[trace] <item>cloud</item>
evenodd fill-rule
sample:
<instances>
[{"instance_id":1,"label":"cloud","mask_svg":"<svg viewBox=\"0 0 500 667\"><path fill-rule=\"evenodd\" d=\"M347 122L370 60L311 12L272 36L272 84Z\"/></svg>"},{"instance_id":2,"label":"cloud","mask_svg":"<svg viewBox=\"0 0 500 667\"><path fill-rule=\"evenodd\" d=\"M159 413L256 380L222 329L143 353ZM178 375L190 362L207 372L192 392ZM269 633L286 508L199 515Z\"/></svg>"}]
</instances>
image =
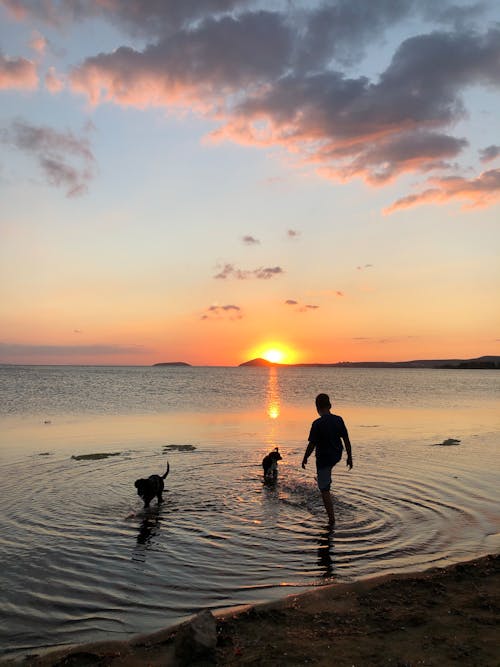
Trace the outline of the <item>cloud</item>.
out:
<instances>
[{"instance_id":1,"label":"cloud","mask_svg":"<svg viewBox=\"0 0 500 667\"><path fill-rule=\"evenodd\" d=\"M16 20L38 19L52 26L60 27L89 18L104 17L112 23L123 28L133 36L155 36L167 34L183 26L188 26L209 16L230 12L240 7L250 4L250 0L184 0L84 0L86 2L61 0L0 0L2 4Z\"/></svg>"},{"instance_id":2,"label":"cloud","mask_svg":"<svg viewBox=\"0 0 500 667\"><path fill-rule=\"evenodd\" d=\"M293 72L284 76L273 85L244 98L234 111L233 117L218 132L218 136L263 145L280 144L301 153L304 160L317 165L325 176L342 180L362 175L369 183L377 184L408 171L426 171L435 168L436 161L455 156L466 146L467 141L428 129L454 124L466 114L460 91L473 83L499 86L497 63L500 56L500 30L493 29L482 35L467 33L434 33L411 38L401 44L388 67L375 83L365 77L349 78L337 71L325 71L304 76Z\"/></svg>"},{"instance_id":3,"label":"cloud","mask_svg":"<svg viewBox=\"0 0 500 667\"><path fill-rule=\"evenodd\" d=\"M254 279L267 280L277 275L284 273L284 271L280 266L270 267L262 267L251 270L243 270L238 268L231 264L225 264L219 272L213 277L216 279L234 279L241 280Z\"/></svg>"},{"instance_id":4,"label":"cloud","mask_svg":"<svg viewBox=\"0 0 500 667\"><path fill-rule=\"evenodd\" d=\"M24 58L10 58L0 53L0 90L14 89L27 90L35 90L38 86L39 80L36 65L31 61Z\"/></svg>"},{"instance_id":5,"label":"cloud","mask_svg":"<svg viewBox=\"0 0 500 667\"><path fill-rule=\"evenodd\" d=\"M40 33L38 31L34 31L31 38L29 44L31 48L40 54L44 54L47 47L47 41L45 37Z\"/></svg>"},{"instance_id":6,"label":"cloud","mask_svg":"<svg viewBox=\"0 0 500 667\"><path fill-rule=\"evenodd\" d=\"M145 47L123 45L112 52L90 56L71 71L68 80L72 91L85 94L92 104L110 103L141 108L156 106L194 110L218 124L209 139L290 151L299 166L307 166L325 178L343 182L359 177L372 186L382 186L410 172L422 178L456 176L454 161L463 155L468 139L453 135L457 123L467 116L465 92L471 86L499 87L500 27L492 21L490 30L485 18L486 6L478 2L465 5L442 0L436 10L435 3L419 0L335 0L302 3L270 2L266 10L257 8L264 4L247 0L184 0L129 0L90 0L86 3L57 0L3 0L3 4L18 18L33 16L54 25L96 17L104 18L133 37L144 37ZM383 43L387 31L409 18L432 30L404 40L395 50L389 64L375 77L361 74L367 49L373 43Z\"/></svg>"},{"instance_id":7,"label":"cloud","mask_svg":"<svg viewBox=\"0 0 500 667\"><path fill-rule=\"evenodd\" d=\"M88 59L71 73L70 82L74 91L85 93L93 104L110 101L126 106L189 106L204 112L219 113L228 102L231 96L280 75L292 49L292 34L287 26L285 17L272 12L258 11L235 17L228 15L216 20L211 17L195 28L181 30L139 51L128 47L120 47L112 53L99 55Z\"/></svg>"},{"instance_id":8,"label":"cloud","mask_svg":"<svg viewBox=\"0 0 500 667\"><path fill-rule=\"evenodd\" d=\"M491 145L479 151L480 155L481 162L485 163L493 160L497 158L500 154L500 146L496 145Z\"/></svg>"},{"instance_id":9,"label":"cloud","mask_svg":"<svg viewBox=\"0 0 500 667\"><path fill-rule=\"evenodd\" d=\"M458 177L450 177L428 180L431 187L419 193L403 197L384 210L386 214L399 210L427 203L442 204L452 200L462 200L468 203L463 206L469 208L484 207L500 201L500 168L481 173L477 178L469 179Z\"/></svg>"},{"instance_id":10,"label":"cloud","mask_svg":"<svg viewBox=\"0 0 500 667\"><path fill-rule=\"evenodd\" d=\"M319 309L319 305L307 304L302 305L297 301L293 299L289 299L285 301L285 305L292 306L296 306L295 311L303 313Z\"/></svg>"},{"instance_id":11,"label":"cloud","mask_svg":"<svg viewBox=\"0 0 500 667\"><path fill-rule=\"evenodd\" d=\"M256 238L250 235L245 235L242 239L243 243L247 245L256 245L260 244L260 241Z\"/></svg>"},{"instance_id":12,"label":"cloud","mask_svg":"<svg viewBox=\"0 0 500 667\"><path fill-rule=\"evenodd\" d=\"M242 310L239 306L232 304L222 306L215 304L208 307L201 317L202 320L215 319L222 319L234 321L243 318Z\"/></svg>"},{"instance_id":13,"label":"cloud","mask_svg":"<svg viewBox=\"0 0 500 667\"><path fill-rule=\"evenodd\" d=\"M288 229L287 232L287 237L291 239L295 239L299 237L301 233L302 232L292 229Z\"/></svg>"},{"instance_id":14,"label":"cloud","mask_svg":"<svg viewBox=\"0 0 500 667\"><path fill-rule=\"evenodd\" d=\"M94 159L87 137L78 138L70 132L59 132L47 126L34 126L23 120L19 119L12 122L8 128L0 131L0 141L5 144L34 156L48 183L57 187L64 187L68 197L78 196L86 192L89 183L93 176L94 166ZM70 160L76 161L76 165L71 163Z\"/></svg>"},{"instance_id":15,"label":"cloud","mask_svg":"<svg viewBox=\"0 0 500 667\"><path fill-rule=\"evenodd\" d=\"M373 265L368 263L369 264L359 265L356 268L356 269L361 271L368 268L373 268Z\"/></svg>"},{"instance_id":16,"label":"cloud","mask_svg":"<svg viewBox=\"0 0 500 667\"><path fill-rule=\"evenodd\" d=\"M365 148L361 148L356 156L344 167L331 172L327 169L322 172L327 176L332 173L334 177L340 177L344 179L350 179L356 176L362 177L365 181L373 185L379 185L392 180L407 172L427 172L437 169L448 169L450 165L444 160L457 156L468 145L468 141L443 134L419 130L413 133L407 132L385 139L381 139L372 145L368 143Z\"/></svg>"},{"instance_id":17,"label":"cloud","mask_svg":"<svg viewBox=\"0 0 500 667\"><path fill-rule=\"evenodd\" d=\"M45 76L45 85L47 89L50 92L55 94L61 91L64 87L64 81L63 77L56 72L55 68L51 66L48 70Z\"/></svg>"}]
</instances>

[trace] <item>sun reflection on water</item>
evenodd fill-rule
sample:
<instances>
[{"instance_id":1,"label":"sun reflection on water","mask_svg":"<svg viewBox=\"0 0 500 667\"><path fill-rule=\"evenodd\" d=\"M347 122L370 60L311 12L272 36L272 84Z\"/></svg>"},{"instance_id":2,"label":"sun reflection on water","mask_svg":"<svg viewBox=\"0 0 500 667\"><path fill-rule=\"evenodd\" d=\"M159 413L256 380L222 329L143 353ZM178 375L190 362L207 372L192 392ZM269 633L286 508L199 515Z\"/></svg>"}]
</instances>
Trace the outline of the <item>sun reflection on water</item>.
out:
<instances>
[{"instance_id":1,"label":"sun reflection on water","mask_svg":"<svg viewBox=\"0 0 500 667\"><path fill-rule=\"evenodd\" d=\"M280 400L279 387L277 373L277 369L274 367L270 367L266 396L266 405L267 413L270 419L275 420L280 416Z\"/></svg>"}]
</instances>

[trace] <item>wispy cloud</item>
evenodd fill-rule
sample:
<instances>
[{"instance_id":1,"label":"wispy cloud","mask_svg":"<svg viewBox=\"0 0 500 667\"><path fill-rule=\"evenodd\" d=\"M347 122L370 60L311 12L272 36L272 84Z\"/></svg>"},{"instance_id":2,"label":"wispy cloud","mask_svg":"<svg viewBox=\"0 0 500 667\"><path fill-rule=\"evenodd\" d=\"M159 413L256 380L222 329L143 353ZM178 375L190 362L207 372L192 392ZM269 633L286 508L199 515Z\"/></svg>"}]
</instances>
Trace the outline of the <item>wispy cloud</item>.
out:
<instances>
[{"instance_id":1,"label":"wispy cloud","mask_svg":"<svg viewBox=\"0 0 500 667\"><path fill-rule=\"evenodd\" d=\"M35 158L48 183L55 186L65 188L68 197L78 196L85 193L94 174L94 160L89 141L87 137L77 137L71 132L59 132L47 126L36 126L19 119L12 122L9 127L0 131L0 138L1 142L31 155Z\"/></svg>"},{"instance_id":2,"label":"wispy cloud","mask_svg":"<svg viewBox=\"0 0 500 667\"><path fill-rule=\"evenodd\" d=\"M320 305L310 304L300 304L297 300L291 299L287 299L284 303L288 306L292 306L295 311L301 313L313 311L319 309Z\"/></svg>"},{"instance_id":3,"label":"wispy cloud","mask_svg":"<svg viewBox=\"0 0 500 667\"><path fill-rule=\"evenodd\" d=\"M59 74L57 72L55 68L51 66L48 70L45 76L45 85L47 89L52 93L57 93L61 91L64 87L64 78Z\"/></svg>"},{"instance_id":4,"label":"wispy cloud","mask_svg":"<svg viewBox=\"0 0 500 667\"><path fill-rule=\"evenodd\" d=\"M270 267L261 267L251 270L246 270L240 269L231 264L225 264L219 272L213 277L216 279L230 279L245 280L252 279L267 280L284 273L284 271L280 266Z\"/></svg>"},{"instance_id":5,"label":"wispy cloud","mask_svg":"<svg viewBox=\"0 0 500 667\"><path fill-rule=\"evenodd\" d=\"M362 271L369 268L373 268L373 265L369 263L362 265L358 265L356 268L357 270Z\"/></svg>"},{"instance_id":6,"label":"wispy cloud","mask_svg":"<svg viewBox=\"0 0 500 667\"><path fill-rule=\"evenodd\" d=\"M45 37L40 33L38 31L34 31L30 40L29 44L31 48L40 54L44 54L47 47L47 41Z\"/></svg>"},{"instance_id":7,"label":"wispy cloud","mask_svg":"<svg viewBox=\"0 0 500 667\"><path fill-rule=\"evenodd\" d=\"M242 240L245 245L258 245L260 244L260 240L251 235L246 235L242 237Z\"/></svg>"},{"instance_id":8,"label":"wispy cloud","mask_svg":"<svg viewBox=\"0 0 500 667\"><path fill-rule=\"evenodd\" d=\"M479 151L480 157L481 162L485 163L493 160L500 156L500 146L496 145L491 145Z\"/></svg>"},{"instance_id":9,"label":"wispy cloud","mask_svg":"<svg viewBox=\"0 0 500 667\"><path fill-rule=\"evenodd\" d=\"M219 305L215 304L208 307L201 317L202 320L215 319L219 320L221 319L234 321L237 320L242 319L243 315L241 307L233 304L225 305Z\"/></svg>"},{"instance_id":10,"label":"wispy cloud","mask_svg":"<svg viewBox=\"0 0 500 667\"><path fill-rule=\"evenodd\" d=\"M397 210L408 208L418 205L432 203L442 204L452 200L460 200L465 201L464 207L471 208L487 206L500 201L500 168L481 173L477 178L469 179L458 177L448 177L437 179L432 179L428 181L431 187L419 193L403 197L384 210L384 213L391 213Z\"/></svg>"},{"instance_id":11,"label":"wispy cloud","mask_svg":"<svg viewBox=\"0 0 500 667\"><path fill-rule=\"evenodd\" d=\"M288 238L292 239L296 239L300 236L301 232L293 229L288 229L286 233Z\"/></svg>"},{"instance_id":12,"label":"wispy cloud","mask_svg":"<svg viewBox=\"0 0 500 667\"><path fill-rule=\"evenodd\" d=\"M37 88L39 81L36 64L29 60L21 57L17 58L10 58L0 53L0 90L14 89L27 90L33 90Z\"/></svg>"}]
</instances>

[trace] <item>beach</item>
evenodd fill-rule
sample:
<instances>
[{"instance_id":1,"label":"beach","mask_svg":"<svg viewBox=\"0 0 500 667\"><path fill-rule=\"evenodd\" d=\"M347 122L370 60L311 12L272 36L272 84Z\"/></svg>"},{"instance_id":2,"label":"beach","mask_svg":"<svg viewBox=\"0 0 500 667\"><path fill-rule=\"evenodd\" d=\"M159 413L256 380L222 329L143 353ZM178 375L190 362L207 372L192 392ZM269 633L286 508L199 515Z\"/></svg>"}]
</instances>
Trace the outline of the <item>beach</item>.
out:
<instances>
[{"instance_id":1,"label":"beach","mask_svg":"<svg viewBox=\"0 0 500 667\"><path fill-rule=\"evenodd\" d=\"M22 661L2 661L2 665L22 664L37 667L86 667L93 665L120 667L195 665L266 665L281 666L305 664L315 665L358 666L395 665L401 667L420 665L470 665L495 666L500 663L500 648L498 642L498 612L500 608L500 558L497 554L415 574L401 574L370 578L347 584L333 584L280 600L216 614L216 647L198 660L194 655L180 657L178 636L187 630L185 624L121 642L102 642L58 650L42 656L29 655Z\"/></svg>"}]
</instances>

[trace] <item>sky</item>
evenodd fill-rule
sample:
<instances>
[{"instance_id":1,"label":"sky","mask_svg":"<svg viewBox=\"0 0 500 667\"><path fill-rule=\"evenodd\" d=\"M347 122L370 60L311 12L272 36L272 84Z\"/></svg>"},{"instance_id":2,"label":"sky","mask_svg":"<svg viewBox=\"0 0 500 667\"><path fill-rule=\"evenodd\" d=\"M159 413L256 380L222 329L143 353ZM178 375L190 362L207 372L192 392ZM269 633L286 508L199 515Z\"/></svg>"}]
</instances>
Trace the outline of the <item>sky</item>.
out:
<instances>
[{"instance_id":1,"label":"sky","mask_svg":"<svg viewBox=\"0 0 500 667\"><path fill-rule=\"evenodd\" d=\"M500 353L499 263L500 139L500 4L492 1L370 0L289 1L205 0L0 0L0 363L134 365L181 361L197 365L236 365L274 349L286 363L463 358Z\"/></svg>"}]
</instances>

